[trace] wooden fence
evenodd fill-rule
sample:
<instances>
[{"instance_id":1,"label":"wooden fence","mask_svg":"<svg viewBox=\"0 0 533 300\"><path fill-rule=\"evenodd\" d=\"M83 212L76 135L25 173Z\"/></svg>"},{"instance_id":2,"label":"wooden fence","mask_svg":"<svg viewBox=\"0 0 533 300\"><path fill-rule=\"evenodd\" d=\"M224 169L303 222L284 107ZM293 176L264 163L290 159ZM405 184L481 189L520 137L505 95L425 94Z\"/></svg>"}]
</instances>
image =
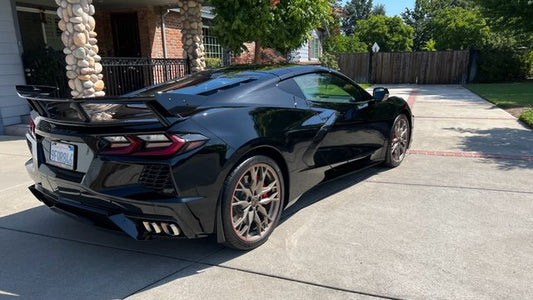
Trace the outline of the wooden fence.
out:
<instances>
[{"instance_id":1,"label":"wooden fence","mask_svg":"<svg viewBox=\"0 0 533 300\"><path fill-rule=\"evenodd\" d=\"M362 83L385 83L396 84L400 83L423 84L463 84L471 81L472 57L470 51L439 51L437 52L388 52L372 53L345 53L337 55L340 70L345 74L357 82Z\"/></svg>"}]
</instances>

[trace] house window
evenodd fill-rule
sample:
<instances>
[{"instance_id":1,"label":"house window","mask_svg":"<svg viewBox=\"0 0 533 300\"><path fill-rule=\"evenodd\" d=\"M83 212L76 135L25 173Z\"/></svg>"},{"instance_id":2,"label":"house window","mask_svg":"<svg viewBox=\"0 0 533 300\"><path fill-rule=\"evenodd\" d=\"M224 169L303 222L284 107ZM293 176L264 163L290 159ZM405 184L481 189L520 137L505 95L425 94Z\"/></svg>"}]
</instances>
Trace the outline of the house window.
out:
<instances>
[{"instance_id":1,"label":"house window","mask_svg":"<svg viewBox=\"0 0 533 300\"><path fill-rule=\"evenodd\" d=\"M223 63L224 59L224 52L225 52L223 48L218 42L217 38L213 35L209 27L204 27L202 31L203 31L203 40L205 51L204 49L205 57L208 58L219 58Z\"/></svg>"},{"instance_id":2,"label":"house window","mask_svg":"<svg viewBox=\"0 0 533 300\"><path fill-rule=\"evenodd\" d=\"M319 38L313 37L310 41L309 45L310 49L310 54L309 56L311 60L317 60L319 59L321 55L321 51L320 42Z\"/></svg>"},{"instance_id":3,"label":"house window","mask_svg":"<svg viewBox=\"0 0 533 300\"><path fill-rule=\"evenodd\" d=\"M31 51L45 47L49 47L58 50L62 50L64 47L61 40L61 31L56 24L60 21L55 11L47 10L43 10L32 8L17 6L17 12L19 24L24 51Z\"/></svg>"},{"instance_id":4,"label":"house window","mask_svg":"<svg viewBox=\"0 0 533 300\"><path fill-rule=\"evenodd\" d=\"M49 14L45 14L45 21L44 25L45 29L45 33L47 37L47 41L48 45L49 46L57 50L61 50L65 47L64 46L61 40L61 36L62 32L57 25L60 20L57 16Z\"/></svg>"}]
</instances>

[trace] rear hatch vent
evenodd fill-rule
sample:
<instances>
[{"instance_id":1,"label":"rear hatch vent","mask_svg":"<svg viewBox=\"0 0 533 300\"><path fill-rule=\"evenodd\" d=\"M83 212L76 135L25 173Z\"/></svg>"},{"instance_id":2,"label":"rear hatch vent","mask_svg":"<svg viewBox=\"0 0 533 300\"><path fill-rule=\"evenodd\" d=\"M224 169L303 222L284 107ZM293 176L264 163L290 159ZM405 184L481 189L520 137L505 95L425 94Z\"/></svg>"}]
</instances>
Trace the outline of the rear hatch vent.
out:
<instances>
[{"instance_id":1,"label":"rear hatch vent","mask_svg":"<svg viewBox=\"0 0 533 300\"><path fill-rule=\"evenodd\" d=\"M165 165L145 165L140 175L139 179L139 183L143 185L145 188L167 194L171 194L175 193L175 191L169 166Z\"/></svg>"}]
</instances>

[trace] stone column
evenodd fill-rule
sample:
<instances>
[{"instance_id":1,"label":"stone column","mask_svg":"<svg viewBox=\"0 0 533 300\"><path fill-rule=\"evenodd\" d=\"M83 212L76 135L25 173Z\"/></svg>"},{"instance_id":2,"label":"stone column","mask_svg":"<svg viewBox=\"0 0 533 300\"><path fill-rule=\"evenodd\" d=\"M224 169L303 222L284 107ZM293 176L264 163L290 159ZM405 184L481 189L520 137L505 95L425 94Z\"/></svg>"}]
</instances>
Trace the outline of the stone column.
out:
<instances>
[{"instance_id":1,"label":"stone column","mask_svg":"<svg viewBox=\"0 0 533 300\"><path fill-rule=\"evenodd\" d=\"M203 0L183 0L178 2L181 12L180 20L182 24L182 39L184 50L184 58L189 58L191 70L193 72L198 72L205 69L204 52L204 48L202 34L202 24L201 9Z\"/></svg>"},{"instance_id":2,"label":"stone column","mask_svg":"<svg viewBox=\"0 0 533 300\"><path fill-rule=\"evenodd\" d=\"M57 13L60 19L58 26L62 31L61 39L65 47L63 51L66 55L66 74L69 80L68 84L71 89L71 95L75 98L105 96L102 71L101 58L98 54L98 49L95 28L95 20L93 17L95 10L91 0L54 0L58 6Z\"/></svg>"}]
</instances>

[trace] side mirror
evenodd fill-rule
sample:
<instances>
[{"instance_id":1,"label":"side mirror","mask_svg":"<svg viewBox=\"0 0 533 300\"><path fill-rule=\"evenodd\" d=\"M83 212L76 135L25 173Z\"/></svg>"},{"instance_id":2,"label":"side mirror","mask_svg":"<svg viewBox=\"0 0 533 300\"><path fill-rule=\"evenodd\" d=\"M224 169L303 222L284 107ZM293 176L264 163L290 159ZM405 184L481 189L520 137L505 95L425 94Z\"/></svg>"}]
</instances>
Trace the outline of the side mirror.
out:
<instances>
[{"instance_id":1,"label":"side mirror","mask_svg":"<svg viewBox=\"0 0 533 300\"><path fill-rule=\"evenodd\" d=\"M377 101L383 101L387 100L389 96L389 92L387 88L382 87L378 87L373 89L373 98Z\"/></svg>"}]
</instances>

